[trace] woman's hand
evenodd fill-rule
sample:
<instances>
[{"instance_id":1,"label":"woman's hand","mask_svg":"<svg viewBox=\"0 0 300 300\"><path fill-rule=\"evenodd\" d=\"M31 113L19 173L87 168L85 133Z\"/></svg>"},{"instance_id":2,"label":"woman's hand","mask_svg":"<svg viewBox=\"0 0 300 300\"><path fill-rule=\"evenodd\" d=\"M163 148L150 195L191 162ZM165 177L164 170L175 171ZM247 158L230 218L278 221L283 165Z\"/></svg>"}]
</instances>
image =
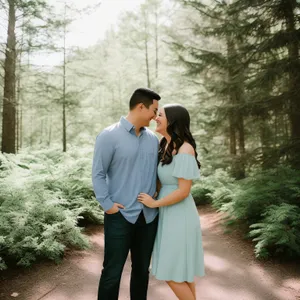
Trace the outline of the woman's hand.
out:
<instances>
[{"instance_id":1,"label":"woman's hand","mask_svg":"<svg viewBox=\"0 0 300 300\"><path fill-rule=\"evenodd\" d=\"M156 208L157 206L156 200L155 200L150 196L149 195L144 193L140 193L138 196L138 201L145 205L146 206L150 208Z\"/></svg>"}]
</instances>

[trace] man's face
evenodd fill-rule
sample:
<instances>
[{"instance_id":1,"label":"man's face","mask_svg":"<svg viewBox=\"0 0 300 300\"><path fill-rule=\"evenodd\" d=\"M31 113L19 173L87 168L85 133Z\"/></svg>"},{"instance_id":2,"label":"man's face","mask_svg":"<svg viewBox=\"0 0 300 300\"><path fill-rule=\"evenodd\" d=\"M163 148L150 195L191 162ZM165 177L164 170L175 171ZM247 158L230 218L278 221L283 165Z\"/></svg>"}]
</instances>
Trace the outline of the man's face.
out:
<instances>
[{"instance_id":1,"label":"man's face","mask_svg":"<svg viewBox=\"0 0 300 300\"><path fill-rule=\"evenodd\" d=\"M150 105L149 108L143 105L142 114L143 119L144 123L143 127L144 126L149 126L151 120L155 120L157 114L158 108L158 102L157 100L153 100L153 104Z\"/></svg>"}]
</instances>

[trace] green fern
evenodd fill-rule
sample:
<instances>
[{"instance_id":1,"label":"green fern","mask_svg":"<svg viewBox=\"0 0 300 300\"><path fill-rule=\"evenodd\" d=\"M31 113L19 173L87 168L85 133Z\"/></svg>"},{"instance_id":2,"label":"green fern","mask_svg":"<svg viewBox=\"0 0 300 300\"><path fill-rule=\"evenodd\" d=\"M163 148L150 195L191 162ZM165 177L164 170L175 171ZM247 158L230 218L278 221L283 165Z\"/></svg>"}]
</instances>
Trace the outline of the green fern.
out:
<instances>
[{"instance_id":1,"label":"green fern","mask_svg":"<svg viewBox=\"0 0 300 300\"><path fill-rule=\"evenodd\" d=\"M300 208L297 206L285 203L282 204L269 206L264 214L262 222L251 225L249 236L252 237L254 242L257 242L255 248L255 253L258 258L268 258L273 252L276 256L283 253L289 257L300 257L300 242L299 238L300 234Z\"/></svg>"},{"instance_id":2,"label":"green fern","mask_svg":"<svg viewBox=\"0 0 300 300\"><path fill-rule=\"evenodd\" d=\"M7 269L7 262L25 266L29 266L37 260L46 258L58 262L63 256L64 252L67 247L86 249L89 245L87 237L82 234L82 229L78 225L84 218L85 224L103 224L103 211L94 197L91 182L91 149L86 153L76 151L63 154L56 150L51 149L29 153L25 151L17 155L6 155L0 154L0 242L0 269Z\"/></svg>"}]
</instances>

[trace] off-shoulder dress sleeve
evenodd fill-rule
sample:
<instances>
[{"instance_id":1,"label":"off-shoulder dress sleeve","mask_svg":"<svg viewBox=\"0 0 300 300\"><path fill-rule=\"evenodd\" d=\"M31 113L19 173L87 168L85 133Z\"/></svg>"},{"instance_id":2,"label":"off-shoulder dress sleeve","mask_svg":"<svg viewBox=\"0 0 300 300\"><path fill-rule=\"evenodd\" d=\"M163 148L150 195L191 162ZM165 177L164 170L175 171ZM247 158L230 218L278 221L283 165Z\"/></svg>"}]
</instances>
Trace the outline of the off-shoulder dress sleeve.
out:
<instances>
[{"instance_id":1,"label":"off-shoulder dress sleeve","mask_svg":"<svg viewBox=\"0 0 300 300\"><path fill-rule=\"evenodd\" d=\"M193 155L185 153L180 153L176 155L172 158L175 160L175 164L174 169L172 175L174 177L187 179L186 180L198 179L200 178L200 174L198 166L195 158Z\"/></svg>"}]
</instances>

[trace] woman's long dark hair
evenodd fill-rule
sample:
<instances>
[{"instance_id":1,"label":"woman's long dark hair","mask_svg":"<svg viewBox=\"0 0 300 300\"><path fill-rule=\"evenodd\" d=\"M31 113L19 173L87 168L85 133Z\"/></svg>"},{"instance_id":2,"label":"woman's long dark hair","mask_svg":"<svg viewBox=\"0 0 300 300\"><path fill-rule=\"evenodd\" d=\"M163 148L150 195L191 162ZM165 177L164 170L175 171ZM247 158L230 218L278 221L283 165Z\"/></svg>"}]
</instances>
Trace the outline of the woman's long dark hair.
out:
<instances>
[{"instance_id":1,"label":"woman's long dark hair","mask_svg":"<svg viewBox=\"0 0 300 300\"><path fill-rule=\"evenodd\" d=\"M196 145L195 141L190 131L190 117L188 111L182 105L178 104L168 104L163 107L164 109L168 124L167 129L167 133L171 136L171 141L168 146L165 152L165 149L167 142L166 138L162 138L160 142L159 153L159 161L161 161L163 165L172 163L173 158L173 151L175 150L176 155L181 147L185 141L186 142L192 145L195 151L195 158L200 170L201 165L197 158Z\"/></svg>"}]
</instances>

